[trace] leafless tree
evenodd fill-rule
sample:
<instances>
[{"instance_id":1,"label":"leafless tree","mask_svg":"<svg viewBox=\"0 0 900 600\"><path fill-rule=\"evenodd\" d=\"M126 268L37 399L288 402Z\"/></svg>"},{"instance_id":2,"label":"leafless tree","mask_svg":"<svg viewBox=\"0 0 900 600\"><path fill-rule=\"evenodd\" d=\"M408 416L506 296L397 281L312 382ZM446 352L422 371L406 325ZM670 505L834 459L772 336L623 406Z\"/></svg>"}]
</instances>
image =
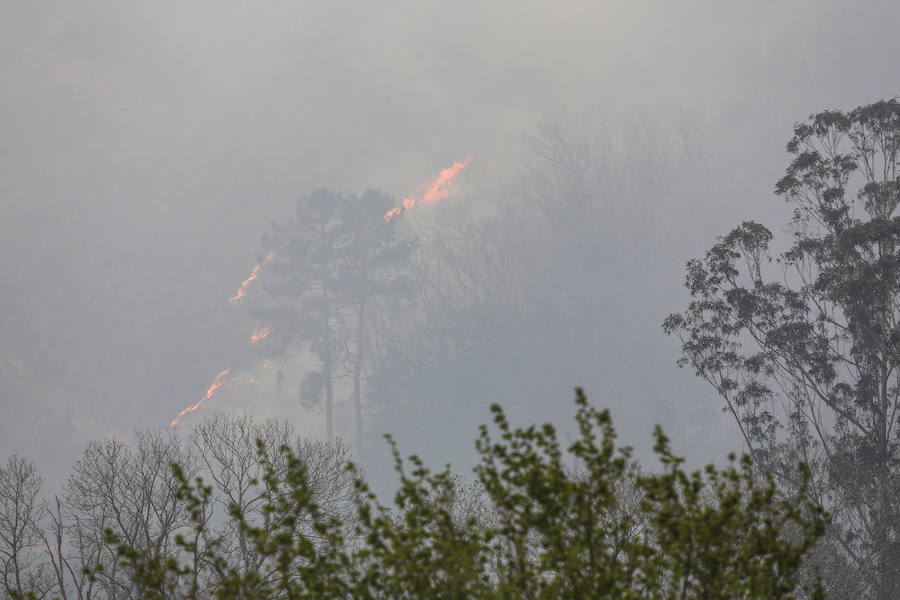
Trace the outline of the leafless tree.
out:
<instances>
[{"instance_id":1,"label":"leafless tree","mask_svg":"<svg viewBox=\"0 0 900 600\"><path fill-rule=\"evenodd\" d=\"M43 481L33 464L14 454L4 466L0 466L0 563L3 598L22 596L27 591L39 598L47 597L53 586L48 566L42 561L41 548L40 522L46 504L41 497Z\"/></svg>"},{"instance_id":2,"label":"leafless tree","mask_svg":"<svg viewBox=\"0 0 900 600\"><path fill-rule=\"evenodd\" d=\"M255 422L251 417L222 415L198 425L187 442L173 433L139 432L131 445L118 440L91 442L75 464L61 496L48 503L42 498L43 482L32 464L14 455L0 472L0 600L32 594L37 598L128 599L144 597L143 590L133 584L133 567L118 549L127 545L148 560L175 556L192 561L201 589L212 589L219 575L206 550L212 549L244 572L266 574L275 570L258 553L255 539L237 523L265 528L280 517L262 508L284 491L288 469L286 449L303 462L316 506L345 523L348 541L352 537L355 511L355 474L347 470L350 454L345 444L303 440L289 423L275 421ZM182 493L184 484L193 485L199 476L209 494L208 506L191 506ZM315 542L317 534L309 523L296 523L297 534ZM171 572L176 589L187 588L193 581ZM199 533L196 527L197 509L204 524ZM192 533L194 538L179 542L178 535Z\"/></svg>"},{"instance_id":3,"label":"leafless tree","mask_svg":"<svg viewBox=\"0 0 900 600\"><path fill-rule=\"evenodd\" d=\"M132 587L129 569L125 568L121 557L117 552L117 541L158 556L174 553L174 534L187 523L188 516L177 495L180 484L170 468L172 463L183 465L188 476L193 476L195 459L174 434L157 434L139 433L133 448L118 440L90 443L74 467L66 486L65 503L70 521L66 527L73 552L81 563L80 568L92 570L101 596L108 598L140 598L140 591ZM57 511L57 520L63 521L63 511Z\"/></svg>"},{"instance_id":4,"label":"leafless tree","mask_svg":"<svg viewBox=\"0 0 900 600\"><path fill-rule=\"evenodd\" d=\"M67 508L61 498L57 496L51 506L47 508L44 517L44 525L41 529L40 534L50 570L55 592L63 600L73 597L79 600L89 600L93 595L93 578L82 568L86 565L99 565L99 555L96 548L92 551L78 534L84 534L76 527L71 526Z\"/></svg>"},{"instance_id":5,"label":"leafless tree","mask_svg":"<svg viewBox=\"0 0 900 600\"><path fill-rule=\"evenodd\" d=\"M282 484L288 466L283 449L287 448L305 464L314 502L327 513L332 513L350 527L355 508L353 478L346 468L349 458L349 449L338 439L332 447L326 442L309 440L299 437L289 422L269 420L257 422L248 416L221 415L197 425L192 437L193 449L201 464L200 475L212 489L212 501L209 525L200 544L205 545L215 544L219 555L228 557L228 564L239 567L242 572L268 573L269 569L246 530L238 526L229 516L239 514L245 523L268 528L277 516L263 510L277 492L273 487ZM306 523L296 523L298 533L314 538L315 534ZM266 463L272 468L276 479L270 482L263 476ZM206 577L216 577L214 569L206 568Z\"/></svg>"}]
</instances>

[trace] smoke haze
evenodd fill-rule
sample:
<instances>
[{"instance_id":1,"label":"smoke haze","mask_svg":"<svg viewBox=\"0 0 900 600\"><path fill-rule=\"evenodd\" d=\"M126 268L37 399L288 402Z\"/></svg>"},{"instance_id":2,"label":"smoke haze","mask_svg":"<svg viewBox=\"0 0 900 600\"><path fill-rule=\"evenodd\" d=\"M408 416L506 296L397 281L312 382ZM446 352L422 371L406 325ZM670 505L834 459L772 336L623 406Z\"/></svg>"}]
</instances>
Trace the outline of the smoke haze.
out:
<instances>
[{"instance_id":1,"label":"smoke haze","mask_svg":"<svg viewBox=\"0 0 900 600\"><path fill-rule=\"evenodd\" d=\"M303 356L264 368L265 351L248 344L255 320L228 301L266 254L259 243L272 222L291 216L296 199L321 185L351 195L374 187L402 201L455 162L475 157L445 209L489 215L524 202L541 184L540 140L590 138L593 189L606 207L593 227L607 254L592 253L594 279L575 291L572 313L586 318L553 333L596 352L583 362L548 370L543 387L515 400L524 418L548 419L570 414L570 388L583 384L594 402L611 407L626 441L640 445L655 422L674 433L676 448L705 461L736 439L714 398L675 363L676 345L659 331L664 314L681 308L683 265L738 221L753 218L777 227L787 210L771 191L788 163L783 149L793 123L822 108L846 109L898 93L883 63L898 54L900 6L890 2L527 2L383 3L287 1L6 2L0 24L0 453L33 456L45 473L58 479L86 440L164 427L181 411L201 399L224 368L243 379L221 393L217 408L290 418L308 435L325 435L321 412L294 403ZM460 396L459 422L434 424L424 409L403 422L400 441L433 459L466 459L476 423L487 421L489 402L460 378L440 389L441 397ZM421 233L441 224L425 205L411 224ZM372 414L371 441L392 421ZM338 414L338 434L352 435L351 415ZM549 242L539 231L530 238L534 248ZM575 262L557 264L564 282ZM501 381L517 373L497 372Z\"/></svg>"}]
</instances>

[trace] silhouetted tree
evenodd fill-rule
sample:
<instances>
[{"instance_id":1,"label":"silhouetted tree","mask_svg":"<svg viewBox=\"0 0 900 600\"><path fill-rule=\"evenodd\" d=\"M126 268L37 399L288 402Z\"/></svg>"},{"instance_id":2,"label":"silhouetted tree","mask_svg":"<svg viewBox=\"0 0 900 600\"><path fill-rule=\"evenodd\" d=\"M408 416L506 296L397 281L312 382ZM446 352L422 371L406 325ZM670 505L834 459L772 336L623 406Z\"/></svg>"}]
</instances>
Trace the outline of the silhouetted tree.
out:
<instances>
[{"instance_id":1,"label":"silhouetted tree","mask_svg":"<svg viewBox=\"0 0 900 600\"><path fill-rule=\"evenodd\" d=\"M295 216L273 225L271 233L263 239L263 248L275 256L264 275L265 289L276 306L255 313L275 326L282 352L304 344L319 358L320 368L307 373L301 394L307 403L318 403L324 394L327 436L330 444L334 438L332 413L335 402L335 382L344 376L352 380L357 452L360 444L362 425L362 386L367 362L371 356L372 340L368 338L370 312L389 296L399 297L404 284L399 272L407 258L410 244L396 237L394 220L388 222L383 216L396 204L392 199L376 191L368 190L360 196L346 196L320 188L297 201Z\"/></svg>"},{"instance_id":2,"label":"silhouetted tree","mask_svg":"<svg viewBox=\"0 0 900 600\"><path fill-rule=\"evenodd\" d=\"M682 365L689 365L717 391L735 420L756 464L788 485L796 482L795 457L811 465L815 497L834 513L833 540L853 568L840 576L857 573L868 597L884 600L900 596L900 293L900 182L897 163L900 150L900 103L890 99L848 111L823 111L796 125L787 149L794 158L775 190L795 207L792 221L793 245L778 257L769 252L773 234L759 223L745 222L718 241L702 258L688 262L686 284L692 298L685 312L668 316L663 327L682 341Z\"/></svg>"}]
</instances>

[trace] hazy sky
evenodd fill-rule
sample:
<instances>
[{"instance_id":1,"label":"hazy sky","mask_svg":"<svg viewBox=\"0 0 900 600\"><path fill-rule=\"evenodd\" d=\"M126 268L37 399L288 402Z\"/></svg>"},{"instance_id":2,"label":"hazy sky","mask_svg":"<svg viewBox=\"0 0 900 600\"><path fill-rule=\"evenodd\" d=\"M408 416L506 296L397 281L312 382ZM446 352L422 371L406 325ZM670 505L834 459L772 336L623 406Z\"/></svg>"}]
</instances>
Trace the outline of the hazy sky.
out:
<instances>
[{"instance_id":1,"label":"hazy sky","mask_svg":"<svg viewBox=\"0 0 900 600\"><path fill-rule=\"evenodd\" d=\"M699 158L678 163L704 189L645 199L631 211L692 214L668 230L672 251L660 256L635 256L635 265L658 264L652 283L633 286L678 310L682 264L731 225L751 216L778 227L785 209L771 191L787 161L783 149L793 122L823 108L850 108L898 93L892 64L900 49L900 5L893 2L667 2L421 2L303 2L298 0L0 1L0 365L0 456L15 451L34 456L48 473L63 472L84 439L165 425L181 408L198 400L221 367L244 356L248 320L227 302L259 257L259 241L270 221L287 216L296 197L322 184L352 194L371 186L401 197L457 159L473 156L497 189L515 190L524 163L525 139L544 118L561 116L615 132L624 148L656 124L694 142ZM701 389L675 367L674 344L659 331L663 309L642 319L622 349L631 365L650 347L672 348L671 358L648 370L646 387L662 389L652 373L664 372L690 390Z\"/></svg>"}]
</instances>

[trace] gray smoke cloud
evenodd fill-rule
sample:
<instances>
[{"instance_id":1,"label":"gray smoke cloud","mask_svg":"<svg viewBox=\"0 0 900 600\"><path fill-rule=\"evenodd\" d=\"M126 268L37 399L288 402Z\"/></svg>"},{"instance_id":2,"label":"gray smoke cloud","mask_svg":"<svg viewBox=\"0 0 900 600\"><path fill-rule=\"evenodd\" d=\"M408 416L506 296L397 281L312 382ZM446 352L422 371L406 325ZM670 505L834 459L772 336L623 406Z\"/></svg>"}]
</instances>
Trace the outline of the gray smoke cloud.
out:
<instances>
[{"instance_id":1,"label":"gray smoke cloud","mask_svg":"<svg viewBox=\"0 0 900 600\"><path fill-rule=\"evenodd\" d=\"M529 139L550 121L570 132L591 131L607 142L608 164L631 165L628 194L610 194L611 209L631 227L627 261L614 266L615 283L606 282L608 323L583 323L583 331L602 330L610 343L608 389L587 389L622 414L622 426L638 440L658 421L694 441L694 457L732 441L714 399L674 364L675 347L658 329L665 312L679 309L683 264L733 224L749 217L779 226L786 210L771 192L787 161L782 150L794 122L821 108L848 108L898 93L884 65L900 48L894 29L900 10L893 2L520 2L391 3L209 0L140 2L3 2L0 43L0 455L16 452L36 458L44 471L58 477L85 440L166 425L180 410L200 399L223 367L249 365L257 356L246 341L253 323L227 300L261 257L259 241L271 221L290 215L295 198L319 185L354 194L373 186L400 198L464 156L476 157L469 195L516 197L529 170ZM280 415L259 393L235 387L230 398L237 408ZM572 372L572 380L547 382L563 399L583 374ZM533 415L558 416L546 398L535 398ZM475 431L461 431L459 443L468 446ZM721 433L690 429L720 423ZM644 168L658 179L636 177Z\"/></svg>"}]
</instances>

